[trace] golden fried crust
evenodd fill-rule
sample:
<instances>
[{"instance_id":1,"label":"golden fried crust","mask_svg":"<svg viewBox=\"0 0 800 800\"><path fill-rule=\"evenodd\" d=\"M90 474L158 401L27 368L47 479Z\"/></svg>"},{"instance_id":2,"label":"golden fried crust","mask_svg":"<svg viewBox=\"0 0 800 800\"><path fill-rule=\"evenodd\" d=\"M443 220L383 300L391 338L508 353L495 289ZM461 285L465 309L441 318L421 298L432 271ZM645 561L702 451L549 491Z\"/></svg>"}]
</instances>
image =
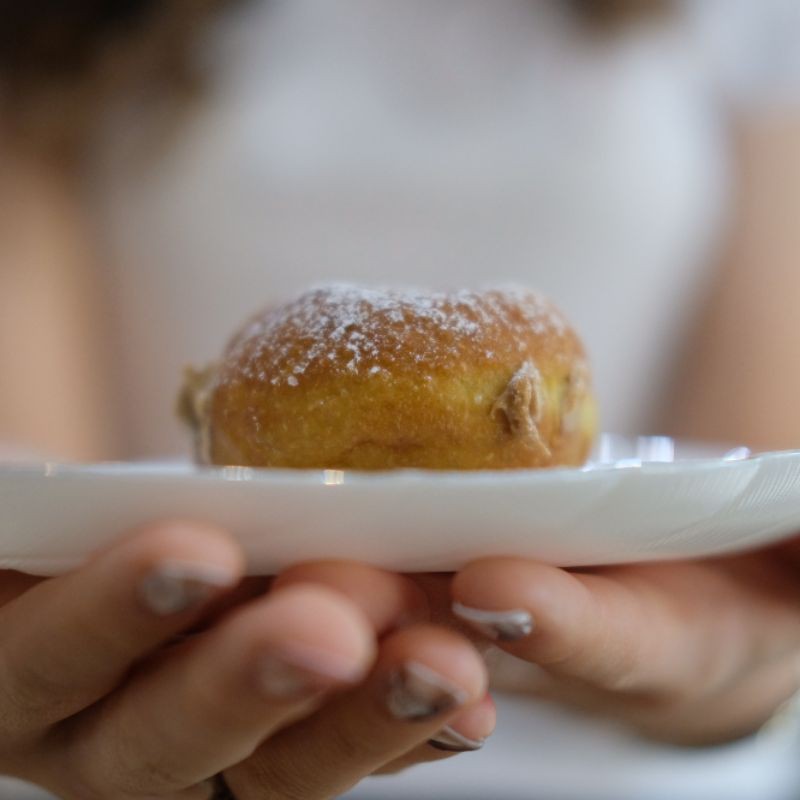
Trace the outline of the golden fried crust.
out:
<instances>
[{"instance_id":1,"label":"golden fried crust","mask_svg":"<svg viewBox=\"0 0 800 800\"><path fill-rule=\"evenodd\" d=\"M585 354L578 337L561 314L538 294L522 289L440 292L368 289L338 284L310 291L288 305L256 316L233 340L214 374L192 372L182 402L197 433L198 458L205 463L268 467L327 468L377 470L404 467L440 469L492 469L577 465L585 461L595 433L595 412ZM200 400L192 404L186 391Z\"/></svg>"}]
</instances>

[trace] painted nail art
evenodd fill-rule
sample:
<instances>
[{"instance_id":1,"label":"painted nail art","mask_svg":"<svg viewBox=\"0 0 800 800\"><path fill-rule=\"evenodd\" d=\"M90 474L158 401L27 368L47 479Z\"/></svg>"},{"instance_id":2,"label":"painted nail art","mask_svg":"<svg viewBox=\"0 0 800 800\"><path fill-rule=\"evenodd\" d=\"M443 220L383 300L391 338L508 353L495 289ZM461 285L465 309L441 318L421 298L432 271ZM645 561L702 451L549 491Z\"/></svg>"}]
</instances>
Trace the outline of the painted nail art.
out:
<instances>
[{"instance_id":1,"label":"painted nail art","mask_svg":"<svg viewBox=\"0 0 800 800\"><path fill-rule=\"evenodd\" d=\"M290 699L314 695L337 686L356 683L363 677L364 667L356 664L340 655L295 644L291 648L283 648L280 652L266 653L259 662L257 677L259 688L269 697L284 699Z\"/></svg>"},{"instance_id":2,"label":"painted nail art","mask_svg":"<svg viewBox=\"0 0 800 800\"><path fill-rule=\"evenodd\" d=\"M485 739L471 739L459 733L450 726L446 726L427 742L433 747L440 750L450 752L466 752L475 751L481 749L485 743Z\"/></svg>"},{"instance_id":3,"label":"painted nail art","mask_svg":"<svg viewBox=\"0 0 800 800\"><path fill-rule=\"evenodd\" d=\"M200 605L222 589L233 586L237 580L236 576L224 568L210 565L172 561L166 561L159 564L143 578L139 586L139 596L144 605L153 613L159 616L165 616L182 612Z\"/></svg>"},{"instance_id":4,"label":"painted nail art","mask_svg":"<svg viewBox=\"0 0 800 800\"><path fill-rule=\"evenodd\" d=\"M390 675L386 702L389 712L397 719L416 721L423 721L462 705L467 699L468 693L430 668L417 662L409 661L396 668Z\"/></svg>"},{"instance_id":5,"label":"painted nail art","mask_svg":"<svg viewBox=\"0 0 800 800\"><path fill-rule=\"evenodd\" d=\"M518 640L530 634L534 626L530 613L523 609L515 609L500 611L487 611L466 606L458 602L453 602L452 607L453 614L475 630L492 639L505 642Z\"/></svg>"}]
</instances>

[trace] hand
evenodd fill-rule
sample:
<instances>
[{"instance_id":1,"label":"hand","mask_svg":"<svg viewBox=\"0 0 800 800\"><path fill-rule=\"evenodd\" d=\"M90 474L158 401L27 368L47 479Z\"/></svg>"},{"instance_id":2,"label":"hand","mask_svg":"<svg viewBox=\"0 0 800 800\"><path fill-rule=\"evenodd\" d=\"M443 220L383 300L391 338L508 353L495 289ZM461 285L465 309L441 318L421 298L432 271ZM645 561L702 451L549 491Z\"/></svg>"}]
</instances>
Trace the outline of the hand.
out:
<instances>
[{"instance_id":1,"label":"hand","mask_svg":"<svg viewBox=\"0 0 800 800\"><path fill-rule=\"evenodd\" d=\"M521 559L488 559L472 563L454 577L451 588L457 618L490 639L505 651L543 669L528 674L528 688L541 696L621 719L653 737L686 744L716 743L751 733L771 717L780 704L800 688L800 568L796 549L786 547L734 558L694 563L667 563L569 571Z\"/></svg>"},{"instance_id":2,"label":"hand","mask_svg":"<svg viewBox=\"0 0 800 800\"><path fill-rule=\"evenodd\" d=\"M307 567L330 576L313 582L301 569L282 577L265 597L263 587L240 584L244 557L226 533L194 523L162 523L125 538L70 575L44 580L9 572L0 577L0 771L38 784L68 800L162 798L188 800L211 797L211 777L223 771L239 800L254 798L326 798L336 795L369 773L447 754L425 743L434 736L447 743L483 737L493 726L493 707L485 697L486 671L475 649L459 634L424 624L388 632L420 602L412 585L404 579L356 567ZM462 737L442 730L448 723L462 732Z\"/></svg>"},{"instance_id":3,"label":"hand","mask_svg":"<svg viewBox=\"0 0 800 800\"><path fill-rule=\"evenodd\" d=\"M486 691L487 677L482 659L462 635L424 623L431 614L424 594L407 578L362 565L343 562L324 562L293 567L277 578L273 589L280 592L289 588L315 586L336 592L359 608L381 638L378 660L364 686L338 696L319 712L299 725L292 726L257 750L252 757L226 771L225 776L238 799L261 798L290 779L285 793L276 792L268 797L319 798L338 795L368 774L393 773L413 764L446 758L456 753L477 750L494 729L496 708ZM292 775L286 775L286 761L300 766ZM430 717L424 707L438 706L440 712ZM399 632L390 633L395 625L407 625Z\"/></svg>"}]
</instances>

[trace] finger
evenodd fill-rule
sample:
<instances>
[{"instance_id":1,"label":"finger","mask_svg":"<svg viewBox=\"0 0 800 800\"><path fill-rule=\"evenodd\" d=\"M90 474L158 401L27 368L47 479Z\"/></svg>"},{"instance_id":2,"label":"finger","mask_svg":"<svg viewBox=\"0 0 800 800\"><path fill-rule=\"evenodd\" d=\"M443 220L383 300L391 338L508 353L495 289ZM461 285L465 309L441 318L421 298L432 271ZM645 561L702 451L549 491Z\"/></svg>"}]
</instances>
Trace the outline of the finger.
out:
<instances>
[{"instance_id":1,"label":"finger","mask_svg":"<svg viewBox=\"0 0 800 800\"><path fill-rule=\"evenodd\" d=\"M475 705L461 712L427 742L413 749L378 769L374 774L394 774L416 764L450 758L459 753L469 752L481 749L486 740L493 733L496 723L496 708L492 697L487 693L482 700Z\"/></svg>"},{"instance_id":2,"label":"finger","mask_svg":"<svg viewBox=\"0 0 800 800\"><path fill-rule=\"evenodd\" d=\"M243 558L237 545L225 533L204 525L174 522L154 525L101 554L74 573L40 583L0 610L0 705L4 710L0 733L13 736L54 723L87 707L115 687L134 662L199 618L205 603L235 583L243 571Z\"/></svg>"},{"instance_id":3,"label":"finger","mask_svg":"<svg viewBox=\"0 0 800 800\"><path fill-rule=\"evenodd\" d=\"M559 676L584 680L603 689L635 691L657 685L676 673L684 654L673 651L672 645L680 635L675 620L645 592L638 592L604 577L572 574L560 569L521 559L488 559L469 565L454 578L452 589L456 617L496 640L499 646L517 656L540 665Z\"/></svg>"},{"instance_id":4,"label":"finger","mask_svg":"<svg viewBox=\"0 0 800 800\"><path fill-rule=\"evenodd\" d=\"M383 633L392 628L415 621L425 620L428 616L428 608L424 592L409 578L356 562L326 561L301 564L290 568L277 577L275 584L276 588L302 583L315 583L326 586L346 596L364 612L378 633Z\"/></svg>"},{"instance_id":5,"label":"finger","mask_svg":"<svg viewBox=\"0 0 800 800\"><path fill-rule=\"evenodd\" d=\"M718 745L751 735L765 725L779 729L786 726L785 734L792 730L796 716L796 703L792 699L798 690L798 658L795 653L790 659L784 659L755 671L737 683L733 690L692 698L687 714L686 704L664 703L639 707L635 705L624 710L625 721L653 740L683 746L701 746Z\"/></svg>"},{"instance_id":6,"label":"finger","mask_svg":"<svg viewBox=\"0 0 800 800\"><path fill-rule=\"evenodd\" d=\"M307 800L337 796L365 776L433 737L461 711L479 702L485 694L487 678L483 662L467 640L451 631L426 625L405 629L388 637L382 645L378 662L365 685L333 699L312 716L285 729L266 742L248 759L227 772L226 776L235 796L241 800L255 800L266 795L277 800L302 797Z\"/></svg>"},{"instance_id":7,"label":"finger","mask_svg":"<svg viewBox=\"0 0 800 800\"><path fill-rule=\"evenodd\" d=\"M371 666L375 651L374 635L365 617L352 603L329 589L313 585L297 585L277 592L238 611L216 628L169 655L165 663L157 664L70 731L66 757L72 764L89 764L90 773L83 779L88 785L117 796L162 795L190 786L247 757L263 739L291 718L310 711L323 692L350 685L362 679Z\"/></svg>"},{"instance_id":8,"label":"finger","mask_svg":"<svg viewBox=\"0 0 800 800\"><path fill-rule=\"evenodd\" d=\"M772 600L771 605L756 593L749 593L725 571L693 564L658 565L622 568L591 574L575 574L534 562L515 559L489 559L469 565L453 581L454 612L458 618L493 638L508 652L543 666L553 675L580 680L606 690L632 692L674 692L720 686L738 676L762 649L758 640L767 630L773 645L783 637L796 642L800 629L796 614L787 614L786 604Z\"/></svg>"}]
</instances>

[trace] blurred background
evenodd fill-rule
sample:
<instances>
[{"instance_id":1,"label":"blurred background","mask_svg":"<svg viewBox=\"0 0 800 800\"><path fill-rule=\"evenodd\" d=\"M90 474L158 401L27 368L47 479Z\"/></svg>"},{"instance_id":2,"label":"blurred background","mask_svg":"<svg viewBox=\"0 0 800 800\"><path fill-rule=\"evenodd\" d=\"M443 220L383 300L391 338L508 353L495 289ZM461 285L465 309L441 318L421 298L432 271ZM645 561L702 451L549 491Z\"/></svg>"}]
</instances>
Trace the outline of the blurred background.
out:
<instances>
[{"instance_id":1,"label":"blurred background","mask_svg":"<svg viewBox=\"0 0 800 800\"><path fill-rule=\"evenodd\" d=\"M605 429L623 433L677 433L765 446L790 446L800 441L800 421L786 422L798 382L783 369L784 390L770 388L796 334L791 309L780 310L780 298L791 294L796 232L786 209L795 209L800 157L793 130L800 92L800 6L790 0L383 0L75 0L0 4L0 441L65 458L125 458L186 453L185 437L173 417L174 397L184 365L214 359L246 315L323 280L467 286L510 281L534 286L551 295L579 327L592 357Z\"/></svg>"}]
</instances>

